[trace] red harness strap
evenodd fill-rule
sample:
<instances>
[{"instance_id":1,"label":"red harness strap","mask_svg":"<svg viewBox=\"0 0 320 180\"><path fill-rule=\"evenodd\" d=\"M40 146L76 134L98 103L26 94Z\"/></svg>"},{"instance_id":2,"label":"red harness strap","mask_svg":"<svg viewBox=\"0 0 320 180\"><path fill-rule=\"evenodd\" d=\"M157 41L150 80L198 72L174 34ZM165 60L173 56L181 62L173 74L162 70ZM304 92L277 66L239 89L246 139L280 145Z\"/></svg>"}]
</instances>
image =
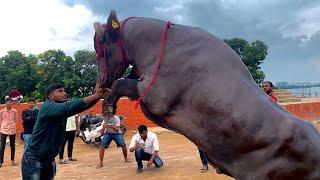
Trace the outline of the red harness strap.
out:
<instances>
[{"instance_id":1,"label":"red harness strap","mask_svg":"<svg viewBox=\"0 0 320 180\"><path fill-rule=\"evenodd\" d=\"M175 25L169 21L168 21L162 35L161 46L160 53L158 57L158 63L155 71L152 77L151 81L147 87L145 92L142 94L141 94L140 98L136 101L135 106L136 109L140 104L141 101L146 95L150 90L152 86L159 71L161 63L163 59L165 47L165 43L168 29L169 29L171 25Z\"/></svg>"},{"instance_id":2,"label":"red harness strap","mask_svg":"<svg viewBox=\"0 0 320 180\"><path fill-rule=\"evenodd\" d=\"M122 28L120 25L120 32L119 30L120 35L119 33L118 47L120 50L122 54L123 60L123 61L127 61L129 64L127 56L123 47L122 38L121 36L124 28L124 26L128 20L133 19L131 18L136 18L134 17L130 17L126 19L125 19L122 25Z\"/></svg>"},{"instance_id":3,"label":"red harness strap","mask_svg":"<svg viewBox=\"0 0 320 180\"><path fill-rule=\"evenodd\" d=\"M160 53L157 60L158 62L156 69L148 86L147 87L145 92L141 94L141 95L135 104L135 108L137 108L142 100L150 90L154 82L156 77L158 74L164 54L166 37L167 36L167 32L171 25L175 25L169 21L168 21L162 34L161 45ZM120 27L118 44L118 48L119 48L122 54L123 61L127 61L128 64L128 58L123 47L122 37L121 37L124 26L126 22L130 19L134 18L135 17L130 17L126 19L125 19L122 25L122 27ZM102 50L106 51L105 50L105 45L101 43L99 39L97 37L96 41L97 49L97 54L96 59L98 63L102 55ZM105 54L103 68L103 76L105 76L107 70L106 63L107 59Z\"/></svg>"},{"instance_id":4,"label":"red harness strap","mask_svg":"<svg viewBox=\"0 0 320 180\"><path fill-rule=\"evenodd\" d=\"M106 49L106 45L101 42L97 37L96 40L96 44L97 50L96 59L96 63L99 64L102 57L102 53L104 53L104 55L103 59L104 59L103 63L102 72L99 78L101 82L103 82L107 74L107 66ZM130 17L126 19L125 18L124 22L120 28L119 34L119 38L117 42L118 46L119 50L120 49L122 56L122 60L124 61L128 61L128 59L125 52L123 47L121 33L122 35L123 28L126 22L130 19L134 18L135 17ZM105 29L105 26L104 27ZM102 52L103 51L105 52Z\"/></svg>"}]
</instances>

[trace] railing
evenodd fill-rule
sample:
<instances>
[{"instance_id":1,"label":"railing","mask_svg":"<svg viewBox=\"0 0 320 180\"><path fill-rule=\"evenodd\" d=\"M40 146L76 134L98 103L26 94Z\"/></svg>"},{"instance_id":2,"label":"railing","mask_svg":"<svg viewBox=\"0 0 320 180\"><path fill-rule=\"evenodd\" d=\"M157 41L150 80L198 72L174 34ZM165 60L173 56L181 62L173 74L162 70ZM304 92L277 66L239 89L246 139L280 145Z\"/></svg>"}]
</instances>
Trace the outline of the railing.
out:
<instances>
[{"instance_id":1,"label":"railing","mask_svg":"<svg viewBox=\"0 0 320 180\"><path fill-rule=\"evenodd\" d=\"M290 92L295 96L299 98L318 98L320 95L320 86L319 84L305 83L277 83L276 86L276 88L283 89L285 89Z\"/></svg>"},{"instance_id":2,"label":"railing","mask_svg":"<svg viewBox=\"0 0 320 180\"><path fill-rule=\"evenodd\" d=\"M283 89L303 89L310 88L314 86L314 84L308 82L306 83L276 83L276 85L274 85L278 88Z\"/></svg>"},{"instance_id":3,"label":"railing","mask_svg":"<svg viewBox=\"0 0 320 180\"><path fill-rule=\"evenodd\" d=\"M299 98L318 98L320 96L320 92L291 92L293 95Z\"/></svg>"}]
</instances>

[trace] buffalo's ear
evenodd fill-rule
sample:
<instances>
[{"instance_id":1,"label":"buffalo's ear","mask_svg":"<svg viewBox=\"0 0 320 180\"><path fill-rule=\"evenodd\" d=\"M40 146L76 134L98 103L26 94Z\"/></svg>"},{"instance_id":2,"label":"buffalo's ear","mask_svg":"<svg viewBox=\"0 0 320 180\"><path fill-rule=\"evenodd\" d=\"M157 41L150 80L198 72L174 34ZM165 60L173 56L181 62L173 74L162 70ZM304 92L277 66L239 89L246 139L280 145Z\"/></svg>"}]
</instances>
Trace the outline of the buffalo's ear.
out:
<instances>
[{"instance_id":1,"label":"buffalo's ear","mask_svg":"<svg viewBox=\"0 0 320 180\"><path fill-rule=\"evenodd\" d=\"M112 9L108 18L107 25L107 33L109 38L113 41L117 41L119 37L120 24L119 24L116 14L117 13L113 10Z\"/></svg>"},{"instance_id":2,"label":"buffalo's ear","mask_svg":"<svg viewBox=\"0 0 320 180\"><path fill-rule=\"evenodd\" d=\"M96 37L102 42L104 39L104 28L102 24L98 22L96 22L94 23L95 33L95 37Z\"/></svg>"}]
</instances>

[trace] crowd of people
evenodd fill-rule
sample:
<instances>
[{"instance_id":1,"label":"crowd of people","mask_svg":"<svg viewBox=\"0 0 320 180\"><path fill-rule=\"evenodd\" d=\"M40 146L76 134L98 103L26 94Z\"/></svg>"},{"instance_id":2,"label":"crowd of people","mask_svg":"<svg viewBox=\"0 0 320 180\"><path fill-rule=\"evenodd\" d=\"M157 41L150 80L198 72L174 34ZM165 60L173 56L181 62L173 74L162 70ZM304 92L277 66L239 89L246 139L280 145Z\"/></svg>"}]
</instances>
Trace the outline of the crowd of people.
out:
<instances>
[{"instance_id":1,"label":"crowd of people","mask_svg":"<svg viewBox=\"0 0 320 180\"><path fill-rule=\"evenodd\" d=\"M59 154L59 163L64 164L69 163L63 159L65 146L68 142L67 153L69 162L78 160L73 155L73 146L76 134L79 133L79 122L77 114L95 105L106 93L106 89L97 84L95 94L83 98L79 98L71 100L69 99L63 84L55 83L47 87L46 92L46 96L47 100L41 105L40 111L37 106L37 102L35 98L28 98L28 107L22 113L22 122L24 131L22 137L24 144L24 153L21 163L22 179L53 179L56 173L56 168L55 157ZM123 135L120 130L120 121L119 117L110 115L102 124L102 128L100 132L103 136L99 150L99 162L96 168L102 168L105 151L113 140L116 143L117 147L121 148L125 162L130 162L127 155L128 151L134 153L137 166L137 173L142 173L143 165L142 161L147 161L148 169L153 163L157 169L163 166L163 162L158 154L159 150L159 142L156 134L148 131L147 126L141 124L138 128L138 133L132 137L129 147L127 148ZM14 89L9 95L5 97L5 107L0 110L0 168L2 167L7 137L9 137L11 152L11 165L16 167L15 156L16 124L18 116L17 110L12 107L13 103L19 103L23 97L17 89ZM274 102L279 102L273 91L273 84L269 81L262 82L262 89ZM199 148L199 153L202 164L200 172L204 173L208 171L208 160L205 153Z\"/></svg>"},{"instance_id":2,"label":"crowd of people","mask_svg":"<svg viewBox=\"0 0 320 180\"><path fill-rule=\"evenodd\" d=\"M79 130L79 126L77 114L95 105L105 94L106 90L97 84L95 94L82 98L70 100L67 94L63 84L56 83L47 87L46 94L47 100L41 105L41 109L38 111L36 98L28 98L28 107L22 113L23 127L24 131L22 137L24 145L23 157L21 163L22 179L54 179L56 172L55 156L59 155L59 164L65 164L68 162L64 160L64 151L66 143L68 143L68 161L78 161L73 155L73 145L75 137ZM159 150L158 140L156 135L148 131L146 125L142 125L138 127L139 133L133 137L129 149L130 152L135 152L138 173L142 173L142 160L147 160L149 168L153 162L157 168L160 168L163 164L160 158L157 154ZM0 131L1 135L0 162L0 167L2 167L4 156L6 141L8 136L10 140L11 154L11 165L16 167L15 158L16 125L18 116L17 110L12 107L13 103L19 103L21 99L13 99L11 94L5 97L5 108L0 110ZM96 168L103 167L103 158L105 149L110 145L111 141L115 141L118 147L121 147L124 156L125 162L129 162L127 155L127 149L123 135L120 131L120 120L118 116L109 116L103 123L101 132L103 136L99 153L99 163ZM21 94L14 94L21 97Z\"/></svg>"}]
</instances>

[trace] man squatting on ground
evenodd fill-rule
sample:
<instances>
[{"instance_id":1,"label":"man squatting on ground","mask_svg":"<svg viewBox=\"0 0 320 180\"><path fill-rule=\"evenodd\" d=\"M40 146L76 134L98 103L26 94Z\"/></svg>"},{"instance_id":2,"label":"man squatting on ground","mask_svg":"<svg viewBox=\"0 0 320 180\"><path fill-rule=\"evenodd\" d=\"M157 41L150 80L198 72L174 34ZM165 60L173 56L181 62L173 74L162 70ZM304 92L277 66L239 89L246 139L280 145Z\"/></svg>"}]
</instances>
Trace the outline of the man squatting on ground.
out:
<instances>
[{"instance_id":1,"label":"man squatting on ground","mask_svg":"<svg viewBox=\"0 0 320 180\"><path fill-rule=\"evenodd\" d=\"M138 133L133 136L129 147L129 151L131 152L135 151L135 157L137 164L137 173L142 173L143 163L142 165L142 160L144 160L148 161L147 166L149 169L151 166L153 162L157 168L159 168L163 166L163 162L162 161L158 155L159 149L159 145L158 140L156 134L152 132L148 132L147 126L141 124L138 128Z\"/></svg>"}]
</instances>

